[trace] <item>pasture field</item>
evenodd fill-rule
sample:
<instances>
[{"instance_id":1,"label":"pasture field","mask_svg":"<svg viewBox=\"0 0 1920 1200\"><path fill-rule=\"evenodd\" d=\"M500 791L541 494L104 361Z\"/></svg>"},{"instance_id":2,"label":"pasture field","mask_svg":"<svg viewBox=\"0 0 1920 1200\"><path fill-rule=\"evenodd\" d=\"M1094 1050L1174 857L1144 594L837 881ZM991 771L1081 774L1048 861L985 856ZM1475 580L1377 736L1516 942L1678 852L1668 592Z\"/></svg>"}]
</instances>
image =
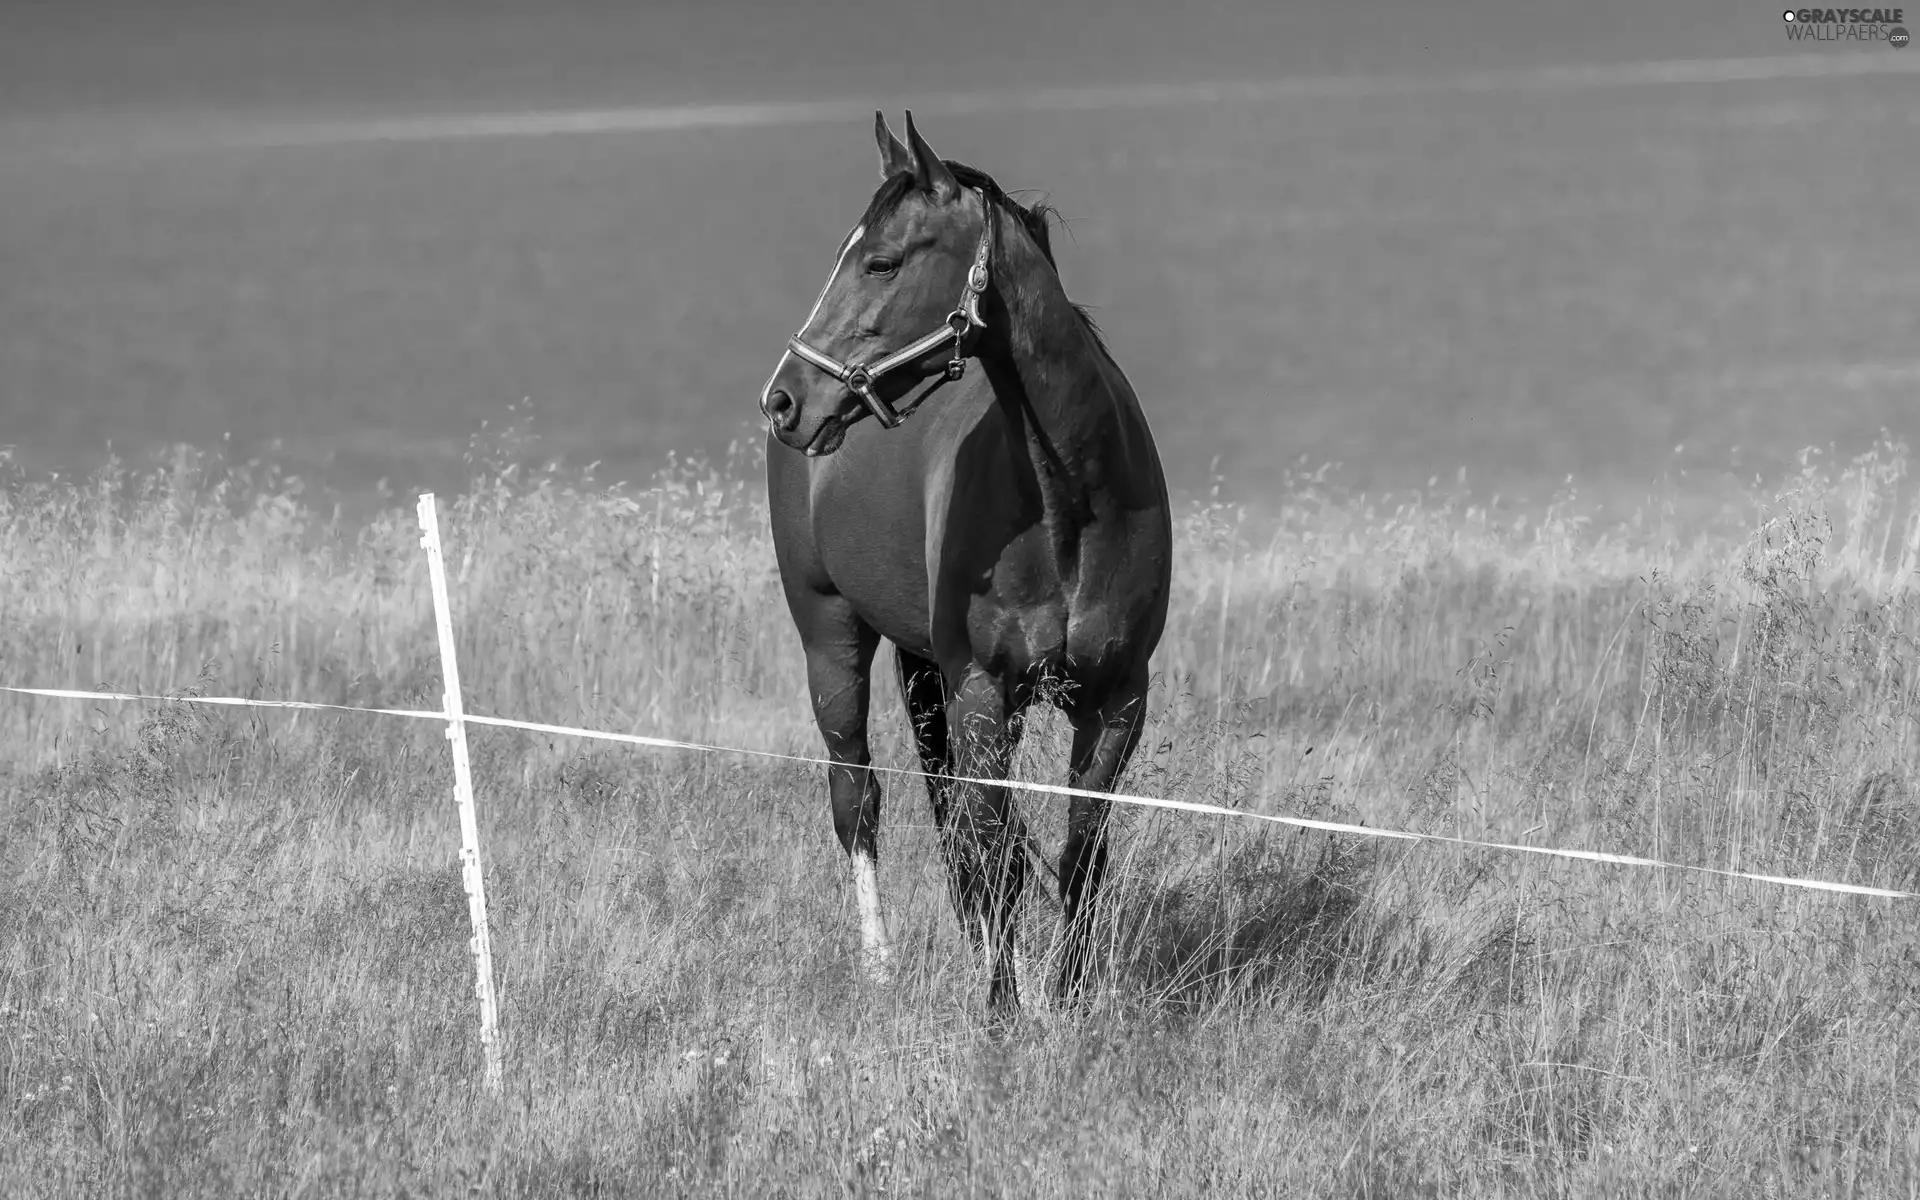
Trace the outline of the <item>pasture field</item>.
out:
<instances>
[{"instance_id":1,"label":"pasture field","mask_svg":"<svg viewBox=\"0 0 1920 1200\"><path fill-rule=\"evenodd\" d=\"M1084 1016L1038 1011L996 1037L946 902L920 784L888 778L881 886L900 962L890 989L860 981L852 894L816 768L603 747L472 729L508 1080L499 1100L482 1098L451 772L440 726L382 718L10 698L0 708L0 1191L8 1195L1889 1196L1920 1185L1920 977L1913 902L1295 831L1262 823L1121 809L1098 995ZM1160 652L1151 727L1123 790L1464 836L1645 854L1677 862L1915 888L1916 530L1899 504L1907 451L1888 442L1855 462L1812 460L1744 523L1686 535L1657 506L1621 526L1589 525L1572 497L1535 520L1430 496L1387 507L1297 475L1269 518L1198 500L1180 515L1175 614ZM12 478L0 524L0 683L175 690L432 708L439 684L425 566L409 505L361 527L335 523L280 475L183 454L170 465L70 482ZM468 711L813 754L800 663L774 574L753 458L672 467L645 491L510 467L525 455L506 442L475 454L482 484L442 509ZM1019 772L1061 781L1065 724L1049 713L1030 728ZM895 691L881 663L879 761L911 762ZM1057 911L1036 887L1022 933L1042 960ZM1058 846L1058 802L1022 800L1044 846Z\"/></svg>"}]
</instances>

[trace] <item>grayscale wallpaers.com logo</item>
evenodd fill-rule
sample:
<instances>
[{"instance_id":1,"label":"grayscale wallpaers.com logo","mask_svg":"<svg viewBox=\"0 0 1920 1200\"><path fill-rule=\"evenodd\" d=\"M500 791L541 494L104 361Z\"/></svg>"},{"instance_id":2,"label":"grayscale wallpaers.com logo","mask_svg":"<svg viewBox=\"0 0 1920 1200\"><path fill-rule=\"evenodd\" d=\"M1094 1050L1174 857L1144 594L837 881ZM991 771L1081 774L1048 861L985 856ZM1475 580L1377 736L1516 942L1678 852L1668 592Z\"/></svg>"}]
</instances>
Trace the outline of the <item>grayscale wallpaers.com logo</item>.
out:
<instances>
[{"instance_id":1,"label":"grayscale wallpaers.com logo","mask_svg":"<svg viewBox=\"0 0 1920 1200\"><path fill-rule=\"evenodd\" d=\"M1905 49L1911 37L1904 25L1904 10L1900 8L1858 9L1811 8L1784 11L1783 16L1790 40L1817 42L1881 41L1897 49Z\"/></svg>"}]
</instances>

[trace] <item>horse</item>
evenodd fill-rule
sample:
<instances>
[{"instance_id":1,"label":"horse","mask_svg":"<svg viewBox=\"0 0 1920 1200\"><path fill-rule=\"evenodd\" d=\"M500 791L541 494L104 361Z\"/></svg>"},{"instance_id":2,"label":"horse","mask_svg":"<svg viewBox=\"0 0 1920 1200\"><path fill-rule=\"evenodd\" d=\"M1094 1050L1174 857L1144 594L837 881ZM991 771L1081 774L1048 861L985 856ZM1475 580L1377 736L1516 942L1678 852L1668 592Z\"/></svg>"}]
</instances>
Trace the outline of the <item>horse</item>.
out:
<instances>
[{"instance_id":1,"label":"horse","mask_svg":"<svg viewBox=\"0 0 1920 1200\"><path fill-rule=\"evenodd\" d=\"M945 861L950 900L974 954L988 965L988 1012L1009 1017L1021 1008L1012 943L1031 841L1005 786L966 782L1006 780L1028 708L1039 697L1062 711L1072 726L1071 781L1076 788L1109 792L1134 753L1144 724L1150 660L1166 627L1173 525L1163 468L1138 397L1089 316L1065 294L1049 239L1050 205L1014 202L986 172L936 155L907 112L905 146L875 112L881 183L838 251L828 280L761 391L771 532L786 603L803 649L813 715L828 756L828 788L835 831L851 865L865 971L884 983L891 957L878 897L881 786L871 767L868 728L871 670L881 637L890 642ZM1109 856L1108 801L1073 797L1057 874L1065 938L1051 997L1069 1005L1083 1000L1093 916Z\"/></svg>"}]
</instances>

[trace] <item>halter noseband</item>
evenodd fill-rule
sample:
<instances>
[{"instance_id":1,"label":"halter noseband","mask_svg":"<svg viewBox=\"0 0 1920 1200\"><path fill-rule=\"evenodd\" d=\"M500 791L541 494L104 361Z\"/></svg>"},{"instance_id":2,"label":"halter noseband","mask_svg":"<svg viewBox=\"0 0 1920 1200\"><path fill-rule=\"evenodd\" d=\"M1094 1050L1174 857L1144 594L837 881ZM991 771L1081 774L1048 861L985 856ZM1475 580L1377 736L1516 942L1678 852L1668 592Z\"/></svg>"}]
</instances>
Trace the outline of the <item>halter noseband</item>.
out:
<instances>
[{"instance_id":1,"label":"halter noseband","mask_svg":"<svg viewBox=\"0 0 1920 1200\"><path fill-rule=\"evenodd\" d=\"M978 306L990 280L990 262L995 232L995 211L991 199L981 189L980 196L984 220L983 232L957 305L940 328L882 358L866 363L843 363L802 341L803 329L789 339L788 348L799 357L842 382L859 397L884 428L892 429L905 419L872 387L881 376L913 362L951 340L954 345L954 356L945 366L944 379L956 382L964 373L967 343L972 334L986 327Z\"/></svg>"}]
</instances>

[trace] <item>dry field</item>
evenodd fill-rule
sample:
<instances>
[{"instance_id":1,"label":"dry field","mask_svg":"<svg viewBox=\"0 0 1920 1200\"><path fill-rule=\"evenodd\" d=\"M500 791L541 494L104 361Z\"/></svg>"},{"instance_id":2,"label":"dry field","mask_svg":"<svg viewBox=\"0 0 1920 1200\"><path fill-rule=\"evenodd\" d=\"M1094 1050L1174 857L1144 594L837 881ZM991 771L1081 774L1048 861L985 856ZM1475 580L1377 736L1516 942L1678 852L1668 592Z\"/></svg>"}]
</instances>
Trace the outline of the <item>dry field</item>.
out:
<instances>
[{"instance_id":1,"label":"dry field","mask_svg":"<svg viewBox=\"0 0 1920 1200\"><path fill-rule=\"evenodd\" d=\"M817 769L472 731L509 1082L497 1102L482 1098L449 761L439 727L379 718L13 698L0 702L0 1191L10 1196L659 1195L1890 1196L1920 1185L1915 903L1288 830L1263 823L1122 810L1099 997L1081 1017L1037 1011L1001 1038L982 1026L977 982L945 902L920 785L890 780L881 881L901 964L890 989L859 980L851 895ZM1270 521L1199 503L1181 514L1176 612L1159 655L1154 717L1126 789L1247 808L1900 887L1920 886L1913 772L1919 543L1897 504L1906 451L1888 444L1856 463L1811 464L1737 529L1682 535L1659 512L1601 531L1570 500L1533 521L1429 498L1384 506L1295 477ZM0 676L13 685L117 687L431 707L438 684L424 561L408 504L366 528L339 528L275 474L182 458L172 466L75 482L14 479L0 510ZM812 753L797 645L779 596L752 461L676 468L643 492L513 472L481 449L482 486L442 510L469 711ZM1061 780L1064 724L1050 714L1031 729L1019 770ZM880 684L882 762L911 762L890 677ZM1057 910L1036 888L1022 933L1043 957ZM1057 844L1058 802L1022 801L1044 844Z\"/></svg>"}]
</instances>

